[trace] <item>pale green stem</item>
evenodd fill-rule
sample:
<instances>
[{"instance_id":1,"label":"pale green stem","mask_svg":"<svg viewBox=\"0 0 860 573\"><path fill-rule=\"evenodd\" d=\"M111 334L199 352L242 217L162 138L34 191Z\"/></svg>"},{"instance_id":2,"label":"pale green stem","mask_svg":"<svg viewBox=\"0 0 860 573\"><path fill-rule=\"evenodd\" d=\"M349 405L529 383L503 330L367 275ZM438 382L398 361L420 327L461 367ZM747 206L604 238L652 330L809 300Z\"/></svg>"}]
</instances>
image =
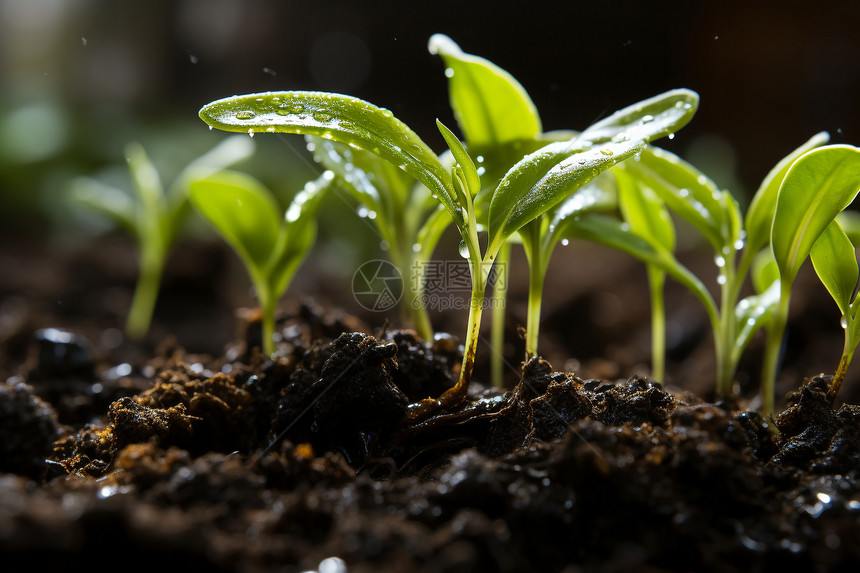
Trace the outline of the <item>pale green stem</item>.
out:
<instances>
[{"instance_id":1,"label":"pale green stem","mask_svg":"<svg viewBox=\"0 0 860 573\"><path fill-rule=\"evenodd\" d=\"M721 288L719 331L715 333L716 337L715 342L717 376L716 391L718 396L726 397L732 394L735 365L733 361L736 332L735 297L733 293L737 292L733 261L727 261L720 275L724 281Z\"/></svg>"},{"instance_id":2,"label":"pale green stem","mask_svg":"<svg viewBox=\"0 0 860 573\"><path fill-rule=\"evenodd\" d=\"M158 295L164 264L164 257L157 254L151 254L145 251L141 254L140 273L136 285L131 306L126 323L126 332L129 337L135 340L143 339L149 329Z\"/></svg>"},{"instance_id":3,"label":"pale green stem","mask_svg":"<svg viewBox=\"0 0 860 573\"><path fill-rule=\"evenodd\" d=\"M275 317L277 309L278 298L268 291L268 288L265 292L258 290L258 297L261 308L261 325L263 352L268 356L272 355L275 351L274 338L276 323Z\"/></svg>"},{"instance_id":4,"label":"pale green stem","mask_svg":"<svg viewBox=\"0 0 860 573\"><path fill-rule=\"evenodd\" d=\"M504 351L505 319L509 270L508 266L510 261L511 245L506 241L501 247L495 261L497 272L493 293L494 304L492 310L492 319L491 342L494 351L491 357L491 378L493 386L500 388L504 386Z\"/></svg>"},{"instance_id":5,"label":"pale green stem","mask_svg":"<svg viewBox=\"0 0 860 573\"><path fill-rule=\"evenodd\" d=\"M783 337L787 323L790 293L790 285L782 284L779 301L771 322L768 326L761 385L761 395L762 401L761 414L766 418L772 417L774 408L774 402L775 386L779 364L780 353Z\"/></svg>"},{"instance_id":6,"label":"pale green stem","mask_svg":"<svg viewBox=\"0 0 860 573\"><path fill-rule=\"evenodd\" d=\"M831 399L835 399L842 385L847 374L847 371L858 343L857 339L858 333L858 325L853 313L849 309L849 313L844 317L845 323L844 322L845 333L843 350L841 358L834 376L829 395Z\"/></svg>"},{"instance_id":7,"label":"pale green stem","mask_svg":"<svg viewBox=\"0 0 860 573\"><path fill-rule=\"evenodd\" d=\"M546 267L541 259L542 254L539 248L535 248L533 255L529 260L529 286L527 308L526 338L525 342L527 359L537 355L541 316L541 307L543 290L546 272Z\"/></svg>"},{"instance_id":8,"label":"pale green stem","mask_svg":"<svg viewBox=\"0 0 860 573\"><path fill-rule=\"evenodd\" d=\"M662 382L665 376L665 360L666 322L664 292L665 278L665 273L650 264L647 268L651 299L652 339L652 378Z\"/></svg>"}]
</instances>

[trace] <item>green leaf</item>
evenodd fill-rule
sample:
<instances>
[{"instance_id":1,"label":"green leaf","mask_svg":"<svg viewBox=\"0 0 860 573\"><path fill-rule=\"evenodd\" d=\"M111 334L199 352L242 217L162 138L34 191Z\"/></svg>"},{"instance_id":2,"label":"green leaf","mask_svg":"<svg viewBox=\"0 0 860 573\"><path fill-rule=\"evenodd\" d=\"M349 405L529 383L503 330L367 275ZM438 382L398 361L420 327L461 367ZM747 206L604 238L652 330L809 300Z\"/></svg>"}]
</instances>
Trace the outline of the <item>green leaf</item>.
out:
<instances>
[{"instance_id":1,"label":"green leaf","mask_svg":"<svg viewBox=\"0 0 860 573\"><path fill-rule=\"evenodd\" d=\"M777 264L770 249L764 249L756 254L752 264L751 277L753 287L756 293L761 294L768 290L773 284L779 282L779 269Z\"/></svg>"},{"instance_id":2,"label":"green leaf","mask_svg":"<svg viewBox=\"0 0 860 573\"><path fill-rule=\"evenodd\" d=\"M404 170L431 190L455 218L459 208L449 174L436 155L409 127L394 117L391 112L357 98L336 94L319 92L292 91L288 92L271 92L230 97L207 104L199 112L201 119L211 126L227 131L250 133L267 132L306 134L329 138L370 151Z\"/></svg>"},{"instance_id":3,"label":"green leaf","mask_svg":"<svg viewBox=\"0 0 860 573\"><path fill-rule=\"evenodd\" d=\"M615 210L618 206L618 195L615 176L614 178L613 171L605 171L576 191L547 213L549 219L548 232L543 234L544 249L548 254L559 240L568 235L567 226L576 224L577 218L586 213L593 212L606 212ZM534 225L541 220L537 219L529 223L522 228Z\"/></svg>"},{"instance_id":4,"label":"green leaf","mask_svg":"<svg viewBox=\"0 0 860 573\"><path fill-rule=\"evenodd\" d=\"M754 195L747 212L745 221L747 248L753 252L757 252L769 243L774 212L780 187L791 164L804 153L827 143L829 136L825 131L817 134L778 162L765 177Z\"/></svg>"},{"instance_id":5,"label":"green leaf","mask_svg":"<svg viewBox=\"0 0 860 573\"><path fill-rule=\"evenodd\" d=\"M70 192L72 200L89 208L105 216L121 226L132 235L137 236L135 203L128 194L116 188L104 184L97 180L86 177L81 177L73 180L70 186Z\"/></svg>"},{"instance_id":6,"label":"green leaf","mask_svg":"<svg viewBox=\"0 0 860 573\"><path fill-rule=\"evenodd\" d=\"M654 190L670 209L689 222L703 234L717 252L721 252L724 246L734 243L731 234L730 224L726 217L727 209L723 203L724 197L714 182L693 166L673 153L654 147L649 147L642 151L638 161L627 162L626 166L643 184Z\"/></svg>"},{"instance_id":7,"label":"green leaf","mask_svg":"<svg viewBox=\"0 0 860 573\"><path fill-rule=\"evenodd\" d=\"M525 224L546 212L603 171L641 150L644 145L643 141L629 140L606 143L600 146L585 150L576 149L576 141L552 143L527 156L512 167L499 184L491 200L489 214L489 244L495 247Z\"/></svg>"},{"instance_id":8,"label":"green leaf","mask_svg":"<svg viewBox=\"0 0 860 573\"><path fill-rule=\"evenodd\" d=\"M836 218L843 230L854 245L860 245L860 212L849 210L845 210L839 214Z\"/></svg>"},{"instance_id":9,"label":"green leaf","mask_svg":"<svg viewBox=\"0 0 860 573\"><path fill-rule=\"evenodd\" d=\"M190 183L190 200L199 213L212 225L244 261L252 275L265 269L278 242L281 224L279 215L280 209L269 191L256 179L238 172L222 171L205 178Z\"/></svg>"},{"instance_id":10,"label":"green leaf","mask_svg":"<svg viewBox=\"0 0 860 573\"><path fill-rule=\"evenodd\" d=\"M639 139L648 142L664 137L679 130L691 120L697 109L699 100L698 94L691 90L682 88L668 91L619 110L587 128L580 136L580 141L597 144L624 139Z\"/></svg>"},{"instance_id":11,"label":"green leaf","mask_svg":"<svg viewBox=\"0 0 860 573\"><path fill-rule=\"evenodd\" d=\"M806 152L791 165L781 185L776 205L771 236L771 242L775 258L779 266L781 281L790 285L817 239L834 218L851 203L860 189L860 149L851 146L833 145Z\"/></svg>"},{"instance_id":12,"label":"green leaf","mask_svg":"<svg viewBox=\"0 0 860 573\"><path fill-rule=\"evenodd\" d=\"M843 315L847 315L860 277L854 245L843 230L837 220L833 220L823 231L811 249L810 256L816 273L836 303Z\"/></svg>"},{"instance_id":13,"label":"green leaf","mask_svg":"<svg viewBox=\"0 0 860 573\"><path fill-rule=\"evenodd\" d=\"M614 170L615 176L618 183L618 203L624 220L629 224L632 231L668 251L672 252L675 248L675 235L673 222L667 209L655 192L646 186L642 185L625 170L622 165Z\"/></svg>"},{"instance_id":14,"label":"green leaf","mask_svg":"<svg viewBox=\"0 0 860 573\"><path fill-rule=\"evenodd\" d=\"M431 53L441 55L447 67L446 74L449 79L450 102L457 121L470 148L477 146L492 146L512 141L534 139L541 131L541 123L535 106L522 86L509 73L483 58L464 53L449 37L436 33L429 39L428 48Z\"/></svg>"},{"instance_id":15,"label":"green leaf","mask_svg":"<svg viewBox=\"0 0 860 573\"><path fill-rule=\"evenodd\" d=\"M458 139L442 122L437 119L437 127L445 140L456 162L463 170L466 185L471 196L474 196L480 189L480 178L478 174L477 169L471 157ZM460 202L467 205L470 201L467 198Z\"/></svg>"}]
</instances>

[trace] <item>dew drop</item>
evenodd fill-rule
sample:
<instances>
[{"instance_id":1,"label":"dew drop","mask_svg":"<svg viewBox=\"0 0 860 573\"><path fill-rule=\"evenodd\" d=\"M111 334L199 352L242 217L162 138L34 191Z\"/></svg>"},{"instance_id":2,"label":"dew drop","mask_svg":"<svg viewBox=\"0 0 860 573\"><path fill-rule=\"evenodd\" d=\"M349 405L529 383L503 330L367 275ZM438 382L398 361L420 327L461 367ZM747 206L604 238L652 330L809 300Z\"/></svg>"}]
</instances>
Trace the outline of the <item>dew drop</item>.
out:
<instances>
[{"instance_id":1,"label":"dew drop","mask_svg":"<svg viewBox=\"0 0 860 573\"><path fill-rule=\"evenodd\" d=\"M735 251L739 251L744 248L745 242L743 239L739 239L735 241L734 245Z\"/></svg>"},{"instance_id":2,"label":"dew drop","mask_svg":"<svg viewBox=\"0 0 860 573\"><path fill-rule=\"evenodd\" d=\"M484 162L484 158L482 155L478 155L476 158L477 163L482 163Z\"/></svg>"},{"instance_id":3,"label":"dew drop","mask_svg":"<svg viewBox=\"0 0 860 573\"><path fill-rule=\"evenodd\" d=\"M366 207L362 206L357 210L357 215L362 218L368 218L370 212Z\"/></svg>"},{"instance_id":4,"label":"dew drop","mask_svg":"<svg viewBox=\"0 0 860 573\"><path fill-rule=\"evenodd\" d=\"M323 123L327 123L332 120L332 116L324 112L318 111L312 113L312 117L316 120Z\"/></svg>"},{"instance_id":5,"label":"dew drop","mask_svg":"<svg viewBox=\"0 0 860 573\"><path fill-rule=\"evenodd\" d=\"M450 68L446 68L444 73L447 78L450 78L454 76L454 69L449 67Z\"/></svg>"},{"instance_id":6,"label":"dew drop","mask_svg":"<svg viewBox=\"0 0 860 573\"><path fill-rule=\"evenodd\" d=\"M458 250L461 257L468 259L469 257L469 252L468 247L465 241L466 240L461 240L459 244Z\"/></svg>"},{"instance_id":7,"label":"dew drop","mask_svg":"<svg viewBox=\"0 0 860 573\"><path fill-rule=\"evenodd\" d=\"M385 109L384 108L380 110L383 116L389 118L393 117L393 112L389 111L391 110Z\"/></svg>"},{"instance_id":8,"label":"dew drop","mask_svg":"<svg viewBox=\"0 0 860 573\"><path fill-rule=\"evenodd\" d=\"M727 280L727 279L726 275L722 274L720 274L717 278L717 284L722 285L726 284Z\"/></svg>"},{"instance_id":9,"label":"dew drop","mask_svg":"<svg viewBox=\"0 0 860 573\"><path fill-rule=\"evenodd\" d=\"M379 245L381 250L384 251L388 251L389 249L389 244L387 241L383 240L381 240Z\"/></svg>"},{"instance_id":10,"label":"dew drop","mask_svg":"<svg viewBox=\"0 0 860 573\"><path fill-rule=\"evenodd\" d=\"M367 218L373 220L377 217L377 213L375 211L371 210L370 209L367 213Z\"/></svg>"},{"instance_id":11,"label":"dew drop","mask_svg":"<svg viewBox=\"0 0 860 573\"><path fill-rule=\"evenodd\" d=\"M211 125L208 126L210 131L214 129L215 128Z\"/></svg>"},{"instance_id":12,"label":"dew drop","mask_svg":"<svg viewBox=\"0 0 860 573\"><path fill-rule=\"evenodd\" d=\"M640 121L640 124L644 125L653 121L654 121L654 117L651 115L644 115Z\"/></svg>"},{"instance_id":13,"label":"dew drop","mask_svg":"<svg viewBox=\"0 0 860 573\"><path fill-rule=\"evenodd\" d=\"M416 253L419 253L422 249L422 245L419 243L414 243L412 246L412 251Z\"/></svg>"},{"instance_id":14,"label":"dew drop","mask_svg":"<svg viewBox=\"0 0 860 573\"><path fill-rule=\"evenodd\" d=\"M249 129L248 132L249 136L252 137L254 136L254 131L253 129Z\"/></svg>"},{"instance_id":15,"label":"dew drop","mask_svg":"<svg viewBox=\"0 0 860 573\"><path fill-rule=\"evenodd\" d=\"M716 255L714 259L714 261L717 267L720 268L724 267L726 263L726 261L724 257L720 255Z\"/></svg>"},{"instance_id":16,"label":"dew drop","mask_svg":"<svg viewBox=\"0 0 860 573\"><path fill-rule=\"evenodd\" d=\"M602 149L600 150L601 154L602 154L606 156L612 156L613 154L614 153L610 150L606 149Z\"/></svg>"},{"instance_id":17,"label":"dew drop","mask_svg":"<svg viewBox=\"0 0 860 573\"><path fill-rule=\"evenodd\" d=\"M249 111L240 111L235 114L236 118L240 120L250 120L255 118L255 114L253 112Z\"/></svg>"},{"instance_id":18,"label":"dew drop","mask_svg":"<svg viewBox=\"0 0 860 573\"><path fill-rule=\"evenodd\" d=\"M685 188L683 188L679 190L679 195L684 198L688 197L689 195L689 190Z\"/></svg>"},{"instance_id":19,"label":"dew drop","mask_svg":"<svg viewBox=\"0 0 860 573\"><path fill-rule=\"evenodd\" d=\"M668 136L668 138L669 140L673 140L675 136L675 134L674 133L670 133Z\"/></svg>"},{"instance_id":20,"label":"dew drop","mask_svg":"<svg viewBox=\"0 0 860 573\"><path fill-rule=\"evenodd\" d=\"M568 246L569 242L570 241L566 238L565 238L561 240L561 245L564 246Z\"/></svg>"},{"instance_id":21,"label":"dew drop","mask_svg":"<svg viewBox=\"0 0 860 573\"><path fill-rule=\"evenodd\" d=\"M844 315L842 315L840 321L840 323L843 329L847 329L848 327L848 321L846 316Z\"/></svg>"}]
</instances>

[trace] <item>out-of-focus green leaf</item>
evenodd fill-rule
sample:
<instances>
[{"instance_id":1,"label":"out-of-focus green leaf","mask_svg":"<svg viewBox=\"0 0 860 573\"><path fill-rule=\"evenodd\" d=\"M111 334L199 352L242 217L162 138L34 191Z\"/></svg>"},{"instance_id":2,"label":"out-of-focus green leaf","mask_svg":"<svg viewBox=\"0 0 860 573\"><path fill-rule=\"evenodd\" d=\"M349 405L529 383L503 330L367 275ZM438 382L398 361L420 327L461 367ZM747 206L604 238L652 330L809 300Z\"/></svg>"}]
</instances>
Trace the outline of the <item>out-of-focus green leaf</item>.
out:
<instances>
[{"instance_id":1,"label":"out-of-focus green leaf","mask_svg":"<svg viewBox=\"0 0 860 573\"><path fill-rule=\"evenodd\" d=\"M470 147L493 146L513 141L533 139L542 131L537 109L520 83L507 72L485 59L465 53L446 35L436 34L429 39L428 48L431 53L440 55L446 64L451 106L464 137Z\"/></svg>"}]
</instances>

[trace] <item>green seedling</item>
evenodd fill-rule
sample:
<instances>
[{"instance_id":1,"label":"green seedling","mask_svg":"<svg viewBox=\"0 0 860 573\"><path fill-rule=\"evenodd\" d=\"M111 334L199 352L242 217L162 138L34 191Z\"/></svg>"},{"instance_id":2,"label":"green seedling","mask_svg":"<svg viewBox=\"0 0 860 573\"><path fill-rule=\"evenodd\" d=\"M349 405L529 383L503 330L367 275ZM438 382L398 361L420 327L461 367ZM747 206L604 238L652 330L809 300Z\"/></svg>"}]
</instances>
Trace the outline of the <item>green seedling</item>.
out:
<instances>
[{"instance_id":1,"label":"green seedling","mask_svg":"<svg viewBox=\"0 0 860 573\"><path fill-rule=\"evenodd\" d=\"M842 312L845 331L845 345L831 391L833 396L838 392L860 337L856 324L857 308L853 304L857 278L856 261L852 244L836 220L837 216L853 201L860 189L860 148L843 145L831 145L807 152L791 164L780 187L776 204L771 233L771 247L779 272L779 299L772 322L769 326L762 385L763 393L767 390L770 400L762 408L769 414L773 408L772 398L778 362L779 348L787 321L791 286L805 259L813 252L815 269Z\"/></svg>"},{"instance_id":2,"label":"green seedling","mask_svg":"<svg viewBox=\"0 0 860 573\"><path fill-rule=\"evenodd\" d=\"M787 314L789 292L796 273L818 236L857 192L849 158L854 149L837 146L814 149L827 141L827 134L819 134L778 163L764 180L753 198L743 224L738 204L727 191L720 191L709 178L673 154L652 148L643 151L639 161L626 162L622 169L634 176L626 182L648 187L671 210L699 230L714 249L721 297L718 305L703 282L677 261L668 246L654 239L654 233L616 218L601 216L583 216L571 233L624 251L663 271L686 286L703 303L714 333L717 362L717 392L721 395L731 395L733 377L742 352L759 329L767 326L768 338L762 384L762 412L769 416L773 408L773 387L780 344ZM750 275L756 293L739 300L743 284ZM638 206L628 200L624 207L640 211L654 207ZM837 162L836 154L844 155L844 162Z\"/></svg>"},{"instance_id":3,"label":"green seedling","mask_svg":"<svg viewBox=\"0 0 860 573\"><path fill-rule=\"evenodd\" d=\"M125 329L132 339L141 339L149 329L166 260L188 215L187 189L192 182L248 157L253 153L253 144L245 138L231 137L189 164L175 179L169 189L165 190L158 173L142 146L133 142L126 147L126 157L137 201L124 191L91 178L77 178L72 185L72 199L111 219L136 238L139 250L139 275Z\"/></svg>"},{"instance_id":4,"label":"green seedling","mask_svg":"<svg viewBox=\"0 0 860 573\"><path fill-rule=\"evenodd\" d=\"M389 257L406 281L408 296L403 298L403 309L420 336L426 340L433 340L434 332L423 300L424 290L423 270L443 233L450 226L451 220L444 208L431 197L428 189L398 167L374 154L336 141L309 135L307 139L308 149L322 166L337 174L338 188L345 189L359 204L358 215L372 223L386 247Z\"/></svg>"},{"instance_id":5,"label":"green seedling","mask_svg":"<svg viewBox=\"0 0 860 573\"><path fill-rule=\"evenodd\" d=\"M412 406L411 417L420 418L437 409L460 401L465 395L472 373L488 275L493 263L504 242L528 222L542 215L577 189L610 167L642 150L645 144L645 130L640 126L629 128L623 137L609 138L602 143L573 140L551 143L526 156L514 164L491 193L488 203L486 247L481 246L474 199L481 188L481 180L476 166L463 145L449 129L436 121L453 157L454 165L449 167L407 126L395 118L391 112L353 97L328 93L293 91L236 96L210 103L201 110L200 116L208 124L222 130L247 133L274 132L314 135L363 149L392 163L422 183L443 206L463 238L461 252L468 260L471 278L470 312L465 343L465 351L458 381L455 386L438 398L429 398Z\"/></svg>"},{"instance_id":6,"label":"green seedling","mask_svg":"<svg viewBox=\"0 0 860 573\"><path fill-rule=\"evenodd\" d=\"M268 356L274 352L275 313L280 298L288 287L295 273L313 246L317 230L316 216L322 196L335 178L330 171L324 172L317 180L307 183L303 190L299 191L284 214L270 192L257 179L238 172L223 171L191 182L189 196L194 207L215 229L236 252L244 264L254 287L261 309L263 350Z\"/></svg>"},{"instance_id":7,"label":"green seedling","mask_svg":"<svg viewBox=\"0 0 860 573\"><path fill-rule=\"evenodd\" d=\"M555 139L574 141L574 146L584 149L611 141L638 138L647 142L674 133L691 119L697 109L698 95L689 90L674 90L628 107L593 125L580 134L571 132L544 134L536 107L521 84L507 72L487 60L465 53L447 37L437 34L430 39L430 51L441 55L447 67L451 105L471 155L481 166L485 182L477 201L479 222L483 222L483 199L489 198L498 181L523 152L533 152ZM573 193L568 199L522 227L516 236L525 250L530 270L528 309L526 335L526 352L529 357L537 354L542 293L550 257L556 245L562 240L561 231L584 212L617 209L618 201L614 189L608 188L605 184L591 184ZM662 289L662 271L649 269L653 289ZM494 346L500 349L502 328L494 325ZM655 340L662 341L662 321L655 321ZM501 365L496 364L494 380L500 382ZM498 261L507 259L507 249L502 249ZM657 364L657 370L662 378L662 366ZM655 307L656 317L663 314Z\"/></svg>"}]
</instances>

